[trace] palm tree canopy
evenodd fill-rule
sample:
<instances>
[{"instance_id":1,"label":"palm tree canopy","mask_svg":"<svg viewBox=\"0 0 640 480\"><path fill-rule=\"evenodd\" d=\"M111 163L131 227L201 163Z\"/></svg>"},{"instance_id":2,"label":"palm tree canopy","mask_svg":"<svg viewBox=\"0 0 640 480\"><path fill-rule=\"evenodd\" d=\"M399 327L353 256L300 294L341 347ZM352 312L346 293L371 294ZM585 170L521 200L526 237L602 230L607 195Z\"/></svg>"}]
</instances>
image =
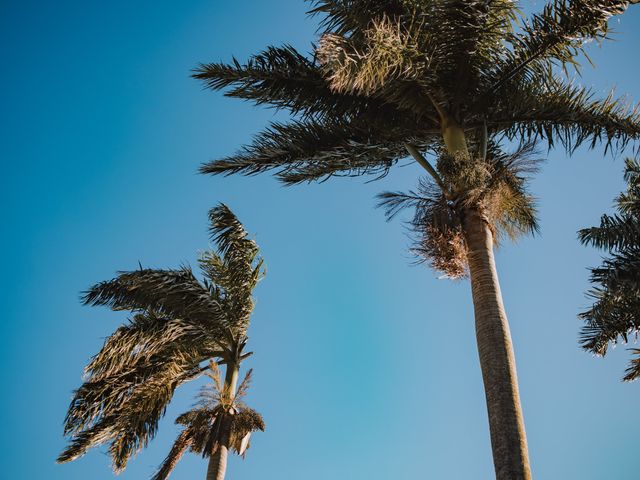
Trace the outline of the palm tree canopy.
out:
<instances>
[{"instance_id":1,"label":"palm tree canopy","mask_svg":"<svg viewBox=\"0 0 640 480\"><path fill-rule=\"evenodd\" d=\"M616 199L617 214L602 216L600 226L584 229L579 232L579 238L583 244L592 245L608 252L610 256L604 260L601 266L591 269L591 282L595 285L588 295L595 301L590 308L580 314L580 318L585 321L580 340L584 349L604 357L610 344L616 344L620 339L625 343L632 337L637 337L640 327L640 161L627 159L624 177L628 184L627 190ZM640 349L633 349L636 356L631 362L623 380L630 381L640 377Z\"/></svg>"},{"instance_id":2,"label":"palm tree canopy","mask_svg":"<svg viewBox=\"0 0 640 480\"><path fill-rule=\"evenodd\" d=\"M296 118L288 124L275 123L236 155L202 165L201 172L213 174L254 174L272 169L285 184L325 179L334 175L385 174L406 152L406 143L423 149L440 147L450 124L459 125L470 139L501 135L524 142L543 140L550 146L558 143L571 151L584 142L593 147L602 141L606 147L623 148L640 134L639 112L611 96L598 100L591 91L557 75L557 69L575 66L586 42L609 37L607 21L611 16L623 13L630 2L607 0L554 0L536 14L522 20L516 2L508 0L485 1L427 0L316 0L310 13L322 16L319 39L310 59L290 46L270 47L244 62L200 64L194 75L213 90L224 89L226 95L290 111Z\"/></svg>"},{"instance_id":3,"label":"palm tree canopy","mask_svg":"<svg viewBox=\"0 0 640 480\"><path fill-rule=\"evenodd\" d=\"M89 448L109 442L109 452L116 472L124 469L129 458L146 445L155 436L159 421L178 386L199 376L209 368L203 362L218 357L222 363L236 353L238 345L243 346L253 306L251 292L263 274L262 259L258 257L258 247L229 208L222 204L210 211L210 235L218 250L203 253L198 263L205 278L200 282L188 266L173 270L142 269L120 273L115 279L97 284L85 293L82 301L87 305L104 305L116 310L127 310L133 313L129 323L120 327L111 335L85 368L85 381L74 394L65 419L64 434L72 436L70 446L58 457L58 462L67 462L82 456Z\"/></svg>"},{"instance_id":4,"label":"palm tree canopy","mask_svg":"<svg viewBox=\"0 0 640 480\"><path fill-rule=\"evenodd\" d=\"M244 455L249 446L249 438L252 432L259 430L263 431L265 427L262 417L259 413L245 405L241 398L245 396L251 380L252 370L248 371L243 381L235 394L225 387L221 379L217 366L214 362L210 362L210 369L205 373L212 381L202 388L199 396L200 400L191 410L182 414L176 419L176 423L183 426L183 430L178 436L166 458L152 480L163 480L167 479L182 456L188 450L206 457L213 456L223 442L227 441L230 448L234 449L239 455Z\"/></svg>"}]
</instances>

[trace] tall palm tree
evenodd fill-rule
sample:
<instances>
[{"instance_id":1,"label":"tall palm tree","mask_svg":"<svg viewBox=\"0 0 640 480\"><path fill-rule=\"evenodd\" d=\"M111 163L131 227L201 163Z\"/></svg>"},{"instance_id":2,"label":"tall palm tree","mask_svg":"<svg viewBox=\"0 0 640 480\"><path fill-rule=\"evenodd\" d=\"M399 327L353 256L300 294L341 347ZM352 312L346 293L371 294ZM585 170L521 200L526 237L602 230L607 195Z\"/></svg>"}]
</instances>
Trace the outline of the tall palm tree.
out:
<instances>
[{"instance_id":1,"label":"tall palm tree","mask_svg":"<svg viewBox=\"0 0 640 480\"><path fill-rule=\"evenodd\" d=\"M494 261L494 221L504 217L490 213L481 201L458 201L469 196L454 187L452 178L461 173L442 171L448 165L487 166L490 141L503 138L522 142L544 141L550 146L559 143L570 152L585 142L592 147L598 144L621 149L640 136L640 116L610 96L599 101L589 90L573 84L561 70L576 66L586 41L608 38L607 19L625 11L629 2L610 0L554 0L528 19L520 18L517 3L507 0L316 0L310 13L322 15L319 39L309 58L290 46L268 48L245 62L201 64L193 75L214 90L226 89L226 95L290 111L294 118L288 123L274 123L237 154L202 165L201 172L211 174L255 174L271 170L286 185L322 180L332 176L385 175L394 164L409 155L430 175L451 212L456 212L455 227L462 254L457 256L468 269L472 288L479 353L486 395L495 469L498 479L527 479L531 477L511 340ZM422 153L427 152L452 159L433 165Z\"/></svg>"},{"instance_id":2,"label":"tall palm tree","mask_svg":"<svg viewBox=\"0 0 640 480\"><path fill-rule=\"evenodd\" d=\"M210 235L218 250L204 252L198 262L205 279L201 283L188 266L173 270L143 269L120 273L115 279L95 284L83 297L84 304L109 306L113 310L129 310L134 314L127 325L121 326L111 335L85 368L85 381L73 396L65 421L64 434L72 437L70 444L58 457L59 464L74 460L86 453L89 448L109 442L109 454L116 472L122 471L130 458L152 440L177 387L204 374L212 379L215 389L203 392L201 402L191 411L180 416L177 421L185 427L154 480L166 479L187 448L209 458L207 479L223 480L225 474L228 449L233 448L242 455L248 446L248 436L253 430L264 430L263 418L240 402L249 382L249 375L237 392L240 363L252 353L244 351L247 341L246 335L253 307L252 291L263 275L262 260L257 246L228 207L221 204L210 211ZM216 364L225 364L224 384L220 382Z\"/></svg>"},{"instance_id":3,"label":"tall palm tree","mask_svg":"<svg viewBox=\"0 0 640 480\"><path fill-rule=\"evenodd\" d=\"M591 245L608 252L610 256L604 260L601 266L591 269L591 282L596 285L588 292L594 301L590 308L579 315L585 323L581 333L581 341L583 348L599 356L605 356L610 344L615 345L619 340L626 344L630 336L637 338L640 328L640 161L627 158L625 169L626 191L618 196L616 200L617 215L602 215L600 226L584 229L579 232L579 239L584 244ZM631 361L624 377L624 381L631 381L640 377L640 349L631 349L635 356Z\"/></svg>"}]
</instances>

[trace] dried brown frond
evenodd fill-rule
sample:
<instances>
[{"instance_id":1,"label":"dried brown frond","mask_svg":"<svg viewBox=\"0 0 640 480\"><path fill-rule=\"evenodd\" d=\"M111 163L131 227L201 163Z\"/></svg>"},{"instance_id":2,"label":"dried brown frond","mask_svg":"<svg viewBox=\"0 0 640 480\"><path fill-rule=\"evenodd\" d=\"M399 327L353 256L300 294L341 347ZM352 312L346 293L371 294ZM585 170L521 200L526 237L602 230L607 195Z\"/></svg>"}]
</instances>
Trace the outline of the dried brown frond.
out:
<instances>
[{"instance_id":1,"label":"dried brown frond","mask_svg":"<svg viewBox=\"0 0 640 480\"><path fill-rule=\"evenodd\" d=\"M229 446L235 450L239 455L244 456L250 445L249 441L252 433L259 430L264 432L265 426L264 420L261 415L254 410L245 407L236 414L232 416L231 427L229 441Z\"/></svg>"},{"instance_id":2,"label":"dried brown frond","mask_svg":"<svg viewBox=\"0 0 640 480\"><path fill-rule=\"evenodd\" d=\"M192 442L192 434L189 428L185 428L180 434L174 443L169 453L156 473L152 478L152 480L167 480L184 454L189 448Z\"/></svg>"},{"instance_id":3,"label":"dried brown frond","mask_svg":"<svg viewBox=\"0 0 640 480\"><path fill-rule=\"evenodd\" d=\"M425 55L421 53L417 42L412 33L406 29L397 21L385 16L378 19L374 19L365 33L364 43L356 45L348 38L332 33L321 36L316 53L319 63L324 67L331 90L343 93L351 93L372 94L386 85L390 79L415 78L420 75L428 63Z\"/></svg>"},{"instance_id":4,"label":"dried brown frond","mask_svg":"<svg viewBox=\"0 0 640 480\"><path fill-rule=\"evenodd\" d=\"M433 225L425 225L421 237L420 241L412 250L425 260L436 270L443 273L446 278L455 279L464 278L468 273L468 268L466 256L466 248L461 229L441 229Z\"/></svg>"},{"instance_id":5,"label":"dried brown frond","mask_svg":"<svg viewBox=\"0 0 640 480\"><path fill-rule=\"evenodd\" d=\"M249 369L246 374L243 380L240 384L235 395L235 399L240 399L245 396L252 381L252 377L253 369Z\"/></svg>"}]
</instances>

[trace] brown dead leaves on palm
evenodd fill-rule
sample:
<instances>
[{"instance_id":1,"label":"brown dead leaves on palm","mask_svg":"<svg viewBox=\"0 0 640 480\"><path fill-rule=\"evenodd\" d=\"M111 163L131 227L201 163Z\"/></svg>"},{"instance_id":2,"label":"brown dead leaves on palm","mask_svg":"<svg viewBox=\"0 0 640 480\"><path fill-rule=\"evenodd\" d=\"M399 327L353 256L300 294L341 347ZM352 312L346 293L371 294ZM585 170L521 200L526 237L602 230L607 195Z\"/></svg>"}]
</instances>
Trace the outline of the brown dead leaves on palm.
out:
<instances>
[{"instance_id":1,"label":"brown dead leaves on palm","mask_svg":"<svg viewBox=\"0 0 640 480\"><path fill-rule=\"evenodd\" d=\"M318 61L326 73L330 88L336 92L347 93L373 94L384 86L390 79L417 78L424 71L428 64L428 59L421 51L412 26L406 27L386 16L372 20L370 27L364 33L364 46L357 46L346 37L332 33L326 33L320 39L316 53Z\"/></svg>"},{"instance_id":2,"label":"brown dead leaves on palm","mask_svg":"<svg viewBox=\"0 0 640 480\"><path fill-rule=\"evenodd\" d=\"M187 449L206 458L215 454L222 445L227 446L243 457L250 445L250 437L253 432L258 430L263 431L265 427L264 421L259 413L245 405L242 399L246 394L251 381L252 370L248 371L235 394L221 380L219 371L215 362L210 362L209 369L206 374L212 382L203 387L199 395L200 399L193 409L181 415L176 419L176 423L184 427L174 443L170 452L152 480L163 480L167 479Z\"/></svg>"},{"instance_id":3,"label":"brown dead leaves on palm","mask_svg":"<svg viewBox=\"0 0 640 480\"><path fill-rule=\"evenodd\" d=\"M388 221L407 208L413 208L413 217L408 223L413 236L412 252L422 261L427 262L447 278L458 279L467 275L467 253L462 224L466 211L478 210L493 232L496 243L500 244L505 237L514 240L524 234L537 232L535 200L526 190L528 176L537 171L540 161L532 157L533 146L527 143L512 154L504 154L494 145L490 145L486 157L461 155L449 155L441 151L435 152L438 156L436 166L442 187L430 178L423 177L419 182L417 190L406 193L398 192L386 192L379 195L379 206L385 208Z\"/></svg>"}]
</instances>

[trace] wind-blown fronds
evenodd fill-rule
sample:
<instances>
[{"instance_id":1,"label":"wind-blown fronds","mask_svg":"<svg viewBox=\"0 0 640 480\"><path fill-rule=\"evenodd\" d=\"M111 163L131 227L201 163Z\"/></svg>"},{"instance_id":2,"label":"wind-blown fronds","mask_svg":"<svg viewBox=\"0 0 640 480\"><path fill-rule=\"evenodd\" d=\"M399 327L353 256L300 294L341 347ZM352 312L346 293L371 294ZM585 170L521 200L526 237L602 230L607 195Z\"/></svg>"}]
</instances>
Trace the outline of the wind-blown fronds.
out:
<instances>
[{"instance_id":1,"label":"wind-blown fronds","mask_svg":"<svg viewBox=\"0 0 640 480\"><path fill-rule=\"evenodd\" d=\"M199 261L206 280L201 284L187 266L177 270L142 269L118 274L117 279L97 284L84 295L84 304L108 306L114 310L129 310L134 314L127 325L119 327L105 342L99 353L93 357L85 369L85 381L74 394L66 416L64 433L72 437L69 445L58 458L59 462L71 461L83 455L89 448L107 443L115 472L123 470L129 459L155 436L159 423L177 387L201 375L214 364L211 359L236 365L249 354L243 354L249 318L253 308L252 290L263 274L262 260L258 258L258 247L232 212L223 204L210 211L212 241L217 244L218 251L204 253ZM191 437L183 437L174 447L161 471L170 472ZM208 367L200 366L206 361L210 362Z\"/></svg>"},{"instance_id":2,"label":"wind-blown fronds","mask_svg":"<svg viewBox=\"0 0 640 480\"><path fill-rule=\"evenodd\" d=\"M578 235L582 243L591 245L608 251L611 255L604 260L600 267L592 268L590 282L596 286L587 293L594 302L590 308L578 316L586 323L581 332L580 342L583 348L604 357L610 344L615 344L620 340L627 344L629 337L637 338L640 327L640 162L629 159L626 163L625 179L628 183L627 191L621 194L616 201L618 214L613 216L606 215L602 217L600 226L581 230ZM629 381L640 377L640 360L633 359L623 379Z\"/></svg>"},{"instance_id":3,"label":"wind-blown fronds","mask_svg":"<svg viewBox=\"0 0 640 480\"><path fill-rule=\"evenodd\" d=\"M186 451L190 448L192 441L191 436L191 432L188 428L181 432L176 440L175 440L169 453L156 473L152 478L152 480L166 480L171 474Z\"/></svg>"},{"instance_id":4,"label":"wind-blown fronds","mask_svg":"<svg viewBox=\"0 0 640 480\"><path fill-rule=\"evenodd\" d=\"M224 328L224 321L217 298L212 298L211 293L198 281L189 267L183 267L176 270L143 269L127 272L121 272L115 279L97 284L85 293L83 299L84 305L101 306L108 306L115 310L146 311L155 311L171 317L185 317L194 322L205 324L219 323Z\"/></svg>"}]
</instances>

